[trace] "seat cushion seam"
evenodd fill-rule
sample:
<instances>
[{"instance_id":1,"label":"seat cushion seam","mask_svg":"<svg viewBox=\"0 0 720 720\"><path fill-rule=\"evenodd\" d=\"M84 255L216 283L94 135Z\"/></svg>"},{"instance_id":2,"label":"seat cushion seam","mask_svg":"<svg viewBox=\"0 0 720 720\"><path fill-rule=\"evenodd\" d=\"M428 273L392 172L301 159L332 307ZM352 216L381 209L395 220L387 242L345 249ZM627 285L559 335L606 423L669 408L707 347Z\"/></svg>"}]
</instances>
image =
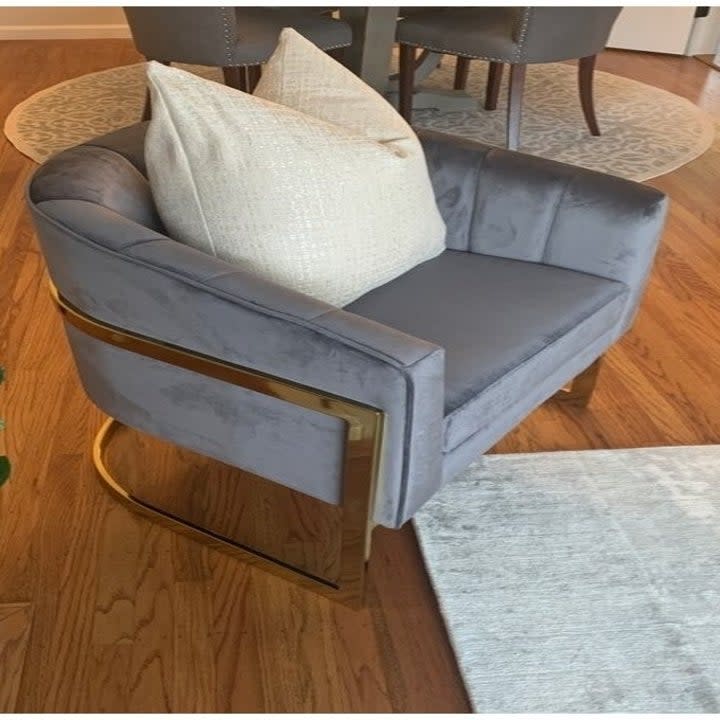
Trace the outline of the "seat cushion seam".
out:
<instances>
[{"instance_id":1,"label":"seat cushion seam","mask_svg":"<svg viewBox=\"0 0 720 720\"><path fill-rule=\"evenodd\" d=\"M552 245L552 237L553 233L562 203L571 185L575 180L578 175L571 175L565 182L563 188L558 194L553 210L543 244L543 251L541 257L541 262L546 264L549 256Z\"/></svg>"},{"instance_id":2,"label":"seat cushion seam","mask_svg":"<svg viewBox=\"0 0 720 720\"><path fill-rule=\"evenodd\" d=\"M473 231L475 224L475 220L479 204L479 189L481 173L485 170L489 157L495 153L492 149L484 153L476 164L474 170L475 180L473 196L473 204L468 225L466 244L466 250L471 251L473 236Z\"/></svg>"}]
</instances>

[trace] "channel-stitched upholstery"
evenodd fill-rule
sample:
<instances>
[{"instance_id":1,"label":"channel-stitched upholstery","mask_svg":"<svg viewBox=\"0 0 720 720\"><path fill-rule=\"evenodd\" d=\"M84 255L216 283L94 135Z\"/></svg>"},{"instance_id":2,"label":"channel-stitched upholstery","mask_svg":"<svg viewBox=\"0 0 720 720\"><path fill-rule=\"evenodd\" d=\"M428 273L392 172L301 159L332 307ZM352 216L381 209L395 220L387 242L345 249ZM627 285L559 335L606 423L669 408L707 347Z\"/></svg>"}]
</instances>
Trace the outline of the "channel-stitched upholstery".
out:
<instances>
[{"instance_id":1,"label":"channel-stitched upholstery","mask_svg":"<svg viewBox=\"0 0 720 720\"><path fill-rule=\"evenodd\" d=\"M443 484L613 344L628 327L638 306L664 221L667 199L651 188L585 170L429 133L421 135L438 204L448 227L447 252L341 309L269 283L167 237L154 209L142 162L143 125L137 125L60 154L38 169L28 189L28 200L52 280L70 303L105 322L371 405L386 412L386 433L374 520L389 527L401 526ZM70 342L83 385L97 405L126 423L332 502L338 502L342 442L340 421L115 348L68 328Z\"/></svg>"}]
</instances>

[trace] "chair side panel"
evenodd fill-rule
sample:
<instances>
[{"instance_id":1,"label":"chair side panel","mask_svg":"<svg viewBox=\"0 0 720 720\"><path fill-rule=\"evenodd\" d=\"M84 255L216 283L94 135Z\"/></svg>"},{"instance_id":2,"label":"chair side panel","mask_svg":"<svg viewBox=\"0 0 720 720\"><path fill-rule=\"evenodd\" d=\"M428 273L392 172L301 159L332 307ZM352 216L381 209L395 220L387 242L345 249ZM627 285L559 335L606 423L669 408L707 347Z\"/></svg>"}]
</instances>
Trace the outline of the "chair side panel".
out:
<instances>
[{"instance_id":1,"label":"chair side panel","mask_svg":"<svg viewBox=\"0 0 720 720\"><path fill-rule=\"evenodd\" d=\"M81 381L88 395L103 411L130 426L274 481L327 502L339 504L345 428L341 420L178 367L109 345L66 323L66 331Z\"/></svg>"}]
</instances>

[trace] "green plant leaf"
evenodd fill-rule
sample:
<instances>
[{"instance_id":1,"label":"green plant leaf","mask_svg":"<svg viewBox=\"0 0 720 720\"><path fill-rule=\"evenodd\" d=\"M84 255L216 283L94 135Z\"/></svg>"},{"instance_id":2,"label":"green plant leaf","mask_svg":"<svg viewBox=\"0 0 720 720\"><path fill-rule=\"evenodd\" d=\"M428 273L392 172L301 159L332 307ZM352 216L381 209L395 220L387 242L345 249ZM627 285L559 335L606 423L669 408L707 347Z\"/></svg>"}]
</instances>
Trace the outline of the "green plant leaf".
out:
<instances>
[{"instance_id":1,"label":"green plant leaf","mask_svg":"<svg viewBox=\"0 0 720 720\"><path fill-rule=\"evenodd\" d=\"M5 427L5 422L4 420L0 418L0 430L3 430Z\"/></svg>"},{"instance_id":2,"label":"green plant leaf","mask_svg":"<svg viewBox=\"0 0 720 720\"><path fill-rule=\"evenodd\" d=\"M4 381L5 373L4 368L0 367L0 384Z\"/></svg>"},{"instance_id":3,"label":"green plant leaf","mask_svg":"<svg viewBox=\"0 0 720 720\"><path fill-rule=\"evenodd\" d=\"M4 456L0 456L0 487L7 481L10 475L11 469L11 464L8 457Z\"/></svg>"}]
</instances>

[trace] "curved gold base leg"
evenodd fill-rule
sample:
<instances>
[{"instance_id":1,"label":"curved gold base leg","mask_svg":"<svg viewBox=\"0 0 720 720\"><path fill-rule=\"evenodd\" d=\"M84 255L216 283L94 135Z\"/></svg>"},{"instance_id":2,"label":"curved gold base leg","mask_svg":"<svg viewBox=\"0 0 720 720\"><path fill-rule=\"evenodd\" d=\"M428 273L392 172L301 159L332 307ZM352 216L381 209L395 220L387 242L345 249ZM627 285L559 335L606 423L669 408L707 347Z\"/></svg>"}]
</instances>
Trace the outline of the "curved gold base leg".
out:
<instances>
[{"instance_id":1,"label":"curved gold base leg","mask_svg":"<svg viewBox=\"0 0 720 720\"><path fill-rule=\"evenodd\" d=\"M364 582L365 556L358 557L354 574L344 583L336 583L313 574L278 557L274 557L183 519L142 500L124 488L114 476L108 466L106 453L117 430L127 427L115 418L108 418L97 433L93 445L93 461L105 487L113 496L131 509L176 532L183 534L212 548L230 553L242 561L256 566L356 609L364 605Z\"/></svg>"}]
</instances>

